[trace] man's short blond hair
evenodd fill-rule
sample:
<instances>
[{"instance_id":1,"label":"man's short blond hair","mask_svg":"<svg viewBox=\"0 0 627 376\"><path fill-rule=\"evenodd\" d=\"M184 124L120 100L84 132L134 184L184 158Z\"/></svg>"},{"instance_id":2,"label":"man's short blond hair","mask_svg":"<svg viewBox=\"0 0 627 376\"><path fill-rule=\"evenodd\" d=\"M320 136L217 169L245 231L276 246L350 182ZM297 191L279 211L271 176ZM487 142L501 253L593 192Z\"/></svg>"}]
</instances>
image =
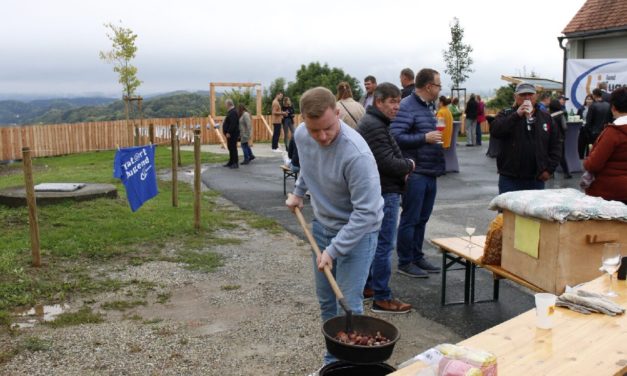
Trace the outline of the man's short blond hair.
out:
<instances>
[{"instance_id":1,"label":"man's short blond hair","mask_svg":"<svg viewBox=\"0 0 627 376\"><path fill-rule=\"evenodd\" d=\"M300 109L301 113L304 117L316 119L321 117L330 107L334 111L336 107L336 98L330 90L324 87L316 87L306 91L300 98Z\"/></svg>"}]
</instances>

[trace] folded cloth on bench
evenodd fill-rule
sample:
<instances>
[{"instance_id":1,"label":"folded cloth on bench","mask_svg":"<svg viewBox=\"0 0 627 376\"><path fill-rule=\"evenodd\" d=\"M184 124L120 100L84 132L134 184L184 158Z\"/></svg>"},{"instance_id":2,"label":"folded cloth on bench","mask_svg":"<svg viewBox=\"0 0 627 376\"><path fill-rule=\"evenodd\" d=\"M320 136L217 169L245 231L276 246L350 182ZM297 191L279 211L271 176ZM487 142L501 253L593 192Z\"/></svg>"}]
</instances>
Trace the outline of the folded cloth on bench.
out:
<instances>
[{"instance_id":1,"label":"folded cloth on bench","mask_svg":"<svg viewBox=\"0 0 627 376\"><path fill-rule=\"evenodd\" d=\"M575 290L577 291L566 292L559 296L556 301L557 306L565 307L577 312L585 314L596 313L602 313L607 315L614 316L625 313L625 309L612 301L599 294L585 291L583 290Z\"/></svg>"},{"instance_id":2,"label":"folded cloth on bench","mask_svg":"<svg viewBox=\"0 0 627 376\"><path fill-rule=\"evenodd\" d=\"M532 190L508 192L497 196L489 204L490 210L506 209L516 214L560 222L586 220L615 220L627 222L627 205L617 201L607 201L601 198L586 195L582 192L571 188L559 189Z\"/></svg>"}]
</instances>

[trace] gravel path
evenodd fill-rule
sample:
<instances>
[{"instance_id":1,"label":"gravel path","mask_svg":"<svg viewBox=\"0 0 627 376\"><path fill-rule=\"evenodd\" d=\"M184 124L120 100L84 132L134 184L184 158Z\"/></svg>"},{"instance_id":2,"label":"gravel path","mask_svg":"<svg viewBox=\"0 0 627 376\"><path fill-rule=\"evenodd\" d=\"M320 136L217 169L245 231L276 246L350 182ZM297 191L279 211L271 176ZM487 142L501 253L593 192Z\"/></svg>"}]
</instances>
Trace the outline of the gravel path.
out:
<instances>
[{"instance_id":1,"label":"gravel path","mask_svg":"<svg viewBox=\"0 0 627 376\"><path fill-rule=\"evenodd\" d=\"M100 304L108 301L136 299L130 289L84 298L98 302L91 305L106 316L106 323L55 329L40 325L20 330L18 336L0 335L0 347L16 346L31 336L50 343L49 349L42 351L23 350L10 361L0 366L1 375L305 375L320 367L324 346L317 302L315 298L309 245L290 233L271 234L264 230L251 229L241 224L237 229L217 234L224 237L244 239L243 244L219 246L210 250L225 255L224 266L211 273L189 271L174 263L152 262L110 273L111 278L152 282L157 286L144 297L148 304L122 312L99 310ZM433 329L436 325L413 312L407 315L381 316L401 328L402 337L389 363L395 365L425 349L424 343L454 342L460 339L444 327ZM170 292L170 299L163 304L157 302L157 295ZM69 301L71 307L81 307L83 301ZM219 198L219 205L232 206L227 201ZM423 330L428 324L430 328L425 338Z\"/></svg>"}]
</instances>

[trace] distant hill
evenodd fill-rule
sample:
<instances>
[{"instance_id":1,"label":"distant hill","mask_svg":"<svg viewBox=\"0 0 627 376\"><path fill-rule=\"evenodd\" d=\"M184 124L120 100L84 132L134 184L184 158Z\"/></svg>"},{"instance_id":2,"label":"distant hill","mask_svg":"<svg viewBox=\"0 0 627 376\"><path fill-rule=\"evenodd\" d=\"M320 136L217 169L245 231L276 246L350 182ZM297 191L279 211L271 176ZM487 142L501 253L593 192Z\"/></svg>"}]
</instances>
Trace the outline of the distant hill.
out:
<instances>
[{"instance_id":1,"label":"distant hill","mask_svg":"<svg viewBox=\"0 0 627 376\"><path fill-rule=\"evenodd\" d=\"M48 99L41 99L29 101L6 100L0 101L0 125L15 124L39 124L68 123L125 119L124 101L113 98L91 97L78 98ZM183 91L174 92L145 97L143 103L144 118L150 118L205 116L209 114L209 92L202 91L191 93Z\"/></svg>"}]
</instances>

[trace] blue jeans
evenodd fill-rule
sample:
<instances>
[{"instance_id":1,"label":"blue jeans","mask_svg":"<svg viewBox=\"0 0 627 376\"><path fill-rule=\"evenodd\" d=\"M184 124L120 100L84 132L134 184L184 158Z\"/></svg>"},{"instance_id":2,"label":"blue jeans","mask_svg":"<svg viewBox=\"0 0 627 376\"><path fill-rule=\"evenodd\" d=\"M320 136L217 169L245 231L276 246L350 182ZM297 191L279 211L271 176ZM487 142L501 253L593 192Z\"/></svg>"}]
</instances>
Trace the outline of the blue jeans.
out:
<instances>
[{"instance_id":1,"label":"blue jeans","mask_svg":"<svg viewBox=\"0 0 627 376\"><path fill-rule=\"evenodd\" d=\"M243 142L242 141L241 146L243 152L244 160L246 161L250 160L253 156L253 154L248 142Z\"/></svg>"},{"instance_id":2,"label":"blue jeans","mask_svg":"<svg viewBox=\"0 0 627 376\"><path fill-rule=\"evenodd\" d=\"M429 219L434 205L437 189L436 178L416 173L412 173L408 179L406 192L402 195L402 209L398 234L398 241L397 250L399 267L407 265L412 262L416 262L424 257L422 250L426 225Z\"/></svg>"},{"instance_id":3,"label":"blue jeans","mask_svg":"<svg viewBox=\"0 0 627 376\"><path fill-rule=\"evenodd\" d=\"M476 125L476 145L481 145L482 143L482 136L481 123L477 122Z\"/></svg>"},{"instance_id":4,"label":"blue jeans","mask_svg":"<svg viewBox=\"0 0 627 376\"><path fill-rule=\"evenodd\" d=\"M389 281L391 276L392 262L392 252L395 247L397 235L397 228L398 216L400 209L400 194L396 193L384 193L382 196L384 200L384 205L383 210L384 214L380 231L379 232L376 250L366 285L366 287L374 290L374 301L388 300L392 298L391 290L389 287Z\"/></svg>"},{"instance_id":5,"label":"blue jeans","mask_svg":"<svg viewBox=\"0 0 627 376\"><path fill-rule=\"evenodd\" d=\"M466 132L467 140L466 145L475 145L476 143L476 128L477 124L476 119L470 119L466 118L465 122L466 128Z\"/></svg>"},{"instance_id":6,"label":"blue jeans","mask_svg":"<svg viewBox=\"0 0 627 376\"><path fill-rule=\"evenodd\" d=\"M376 248L378 231L365 234L355 247L345 256L340 255L334 260L332 272L349 308L356 314L363 314L363 289ZM323 322L333 317L345 314L337 302L336 297L324 273L318 271L315 254L312 258L317 296L319 303ZM316 220L313 220L313 235L322 252L330 244L333 238L337 235L337 231L326 228ZM337 359L327 352L324 357L324 364L329 364Z\"/></svg>"},{"instance_id":7,"label":"blue jeans","mask_svg":"<svg viewBox=\"0 0 627 376\"><path fill-rule=\"evenodd\" d=\"M499 180L498 184L499 190L499 194L513 191L528 190L543 190L545 187L545 182L535 179L520 179L508 177L503 175L499 175Z\"/></svg>"}]
</instances>

